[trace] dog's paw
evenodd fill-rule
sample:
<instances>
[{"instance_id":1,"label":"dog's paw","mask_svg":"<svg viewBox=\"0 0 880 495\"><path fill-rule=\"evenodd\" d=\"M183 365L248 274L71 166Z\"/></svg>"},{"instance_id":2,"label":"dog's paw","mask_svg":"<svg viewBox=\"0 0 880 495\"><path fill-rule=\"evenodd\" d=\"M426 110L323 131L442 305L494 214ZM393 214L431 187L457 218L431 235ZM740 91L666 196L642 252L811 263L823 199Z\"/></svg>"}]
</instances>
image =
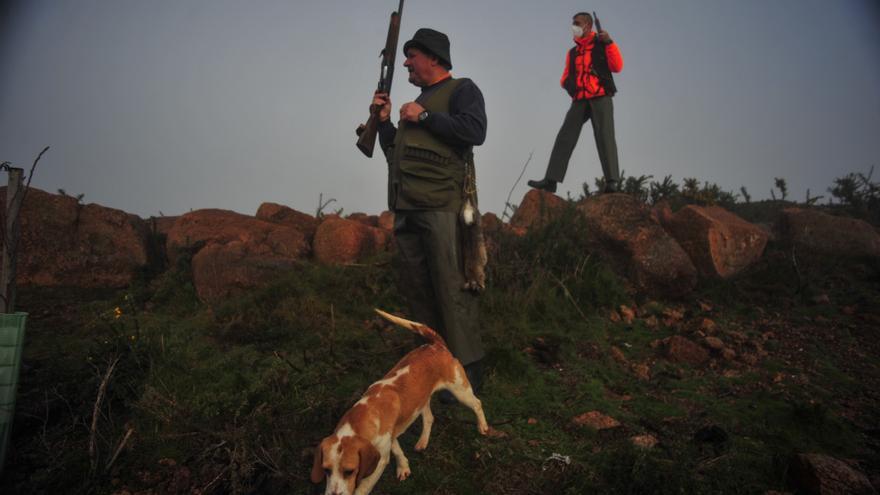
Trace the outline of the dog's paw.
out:
<instances>
[{"instance_id":1,"label":"dog's paw","mask_svg":"<svg viewBox=\"0 0 880 495\"><path fill-rule=\"evenodd\" d=\"M404 466L406 467L398 467L397 470L397 477L399 481L403 481L407 479L411 474L411 472L408 466Z\"/></svg>"},{"instance_id":2,"label":"dog's paw","mask_svg":"<svg viewBox=\"0 0 880 495\"><path fill-rule=\"evenodd\" d=\"M491 428L485 423L481 423L483 424L478 424L478 430L481 435L486 436L490 436L490 434Z\"/></svg>"},{"instance_id":3,"label":"dog's paw","mask_svg":"<svg viewBox=\"0 0 880 495\"><path fill-rule=\"evenodd\" d=\"M426 439L424 440L420 439L416 444L414 448L415 451L419 451L419 452L423 451L427 448L428 444L428 440Z\"/></svg>"}]
</instances>

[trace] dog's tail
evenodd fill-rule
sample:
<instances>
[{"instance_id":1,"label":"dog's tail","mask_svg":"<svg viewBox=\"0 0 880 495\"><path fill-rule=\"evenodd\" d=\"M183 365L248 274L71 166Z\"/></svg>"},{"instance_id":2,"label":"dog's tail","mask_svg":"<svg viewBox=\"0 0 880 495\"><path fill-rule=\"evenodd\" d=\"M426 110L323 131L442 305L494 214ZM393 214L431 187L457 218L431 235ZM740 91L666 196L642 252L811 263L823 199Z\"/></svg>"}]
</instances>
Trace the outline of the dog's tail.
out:
<instances>
[{"instance_id":1,"label":"dog's tail","mask_svg":"<svg viewBox=\"0 0 880 495\"><path fill-rule=\"evenodd\" d=\"M438 344L445 348L448 347L447 346L443 338L434 330L424 324L412 321L390 314L378 309L374 309L378 314L389 321L405 328L413 332L418 334L427 340L431 344Z\"/></svg>"}]
</instances>

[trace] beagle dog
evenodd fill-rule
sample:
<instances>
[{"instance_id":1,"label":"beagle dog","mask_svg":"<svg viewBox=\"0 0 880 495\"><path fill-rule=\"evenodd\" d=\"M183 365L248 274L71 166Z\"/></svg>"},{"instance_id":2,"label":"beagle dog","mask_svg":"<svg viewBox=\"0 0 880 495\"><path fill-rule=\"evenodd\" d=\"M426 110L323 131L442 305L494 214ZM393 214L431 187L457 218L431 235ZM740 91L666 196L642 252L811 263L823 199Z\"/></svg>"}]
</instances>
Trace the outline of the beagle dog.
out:
<instances>
[{"instance_id":1,"label":"beagle dog","mask_svg":"<svg viewBox=\"0 0 880 495\"><path fill-rule=\"evenodd\" d=\"M386 319L424 337L429 342L408 353L380 380L372 384L363 395L340 420L333 434L323 439L315 451L311 480L316 484L326 479L325 495L364 495L369 494L387 466L391 453L395 455L398 479L404 481L411 473L408 462L397 439L421 414L422 420L422 432L415 446L416 452L427 448L433 420L429 399L435 391L445 389L450 391L460 402L473 410L476 416L479 434L488 435L489 429L480 401L474 394L462 365L450 352L441 336L425 325L394 316L377 309L377 313Z\"/></svg>"}]
</instances>

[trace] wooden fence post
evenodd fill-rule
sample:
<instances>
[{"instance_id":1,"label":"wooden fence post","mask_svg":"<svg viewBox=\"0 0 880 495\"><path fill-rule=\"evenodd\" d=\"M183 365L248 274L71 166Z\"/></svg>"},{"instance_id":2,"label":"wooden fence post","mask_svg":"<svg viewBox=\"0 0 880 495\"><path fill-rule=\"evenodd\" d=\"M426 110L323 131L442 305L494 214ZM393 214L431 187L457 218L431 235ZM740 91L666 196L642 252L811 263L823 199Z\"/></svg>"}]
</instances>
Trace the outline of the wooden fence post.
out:
<instances>
[{"instance_id":1,"label":"wooden fence post","mask_svg":"<svg viewBox=\"0 0 880 495\"><path fill-rule=\"evenodd\" d=\"M16 254L19 232L19 214L23 198L22 178L23 172L22 168L8 167L8 184L6 192L5 219L5 226L3 242L2 263L2 273L0 273L0 313L10 313L14 311L15 296Z\"/></svg>"}]
</instances>

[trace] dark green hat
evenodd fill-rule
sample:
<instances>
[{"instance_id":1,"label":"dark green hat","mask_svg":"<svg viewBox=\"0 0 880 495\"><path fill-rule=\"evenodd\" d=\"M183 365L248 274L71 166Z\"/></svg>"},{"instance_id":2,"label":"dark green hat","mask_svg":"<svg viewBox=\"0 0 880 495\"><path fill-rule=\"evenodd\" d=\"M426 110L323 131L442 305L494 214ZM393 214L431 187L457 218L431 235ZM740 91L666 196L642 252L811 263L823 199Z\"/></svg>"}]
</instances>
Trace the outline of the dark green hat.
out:
<instances>
[{"instance_id":1,"label":"dark green hat","mask_svg":"<svg viewBox=\"0 0 880 495\"><path fill-rule=\"evenodd\" d=\"M419 28L416 32L411 40L407 41L403 46L403 52L405 56L408 49L412 47L418 48L435 56L450 69L452 68L450 53L450 43L447 35L438 31L428 28Z\"/></svg>"}]
</instances>

